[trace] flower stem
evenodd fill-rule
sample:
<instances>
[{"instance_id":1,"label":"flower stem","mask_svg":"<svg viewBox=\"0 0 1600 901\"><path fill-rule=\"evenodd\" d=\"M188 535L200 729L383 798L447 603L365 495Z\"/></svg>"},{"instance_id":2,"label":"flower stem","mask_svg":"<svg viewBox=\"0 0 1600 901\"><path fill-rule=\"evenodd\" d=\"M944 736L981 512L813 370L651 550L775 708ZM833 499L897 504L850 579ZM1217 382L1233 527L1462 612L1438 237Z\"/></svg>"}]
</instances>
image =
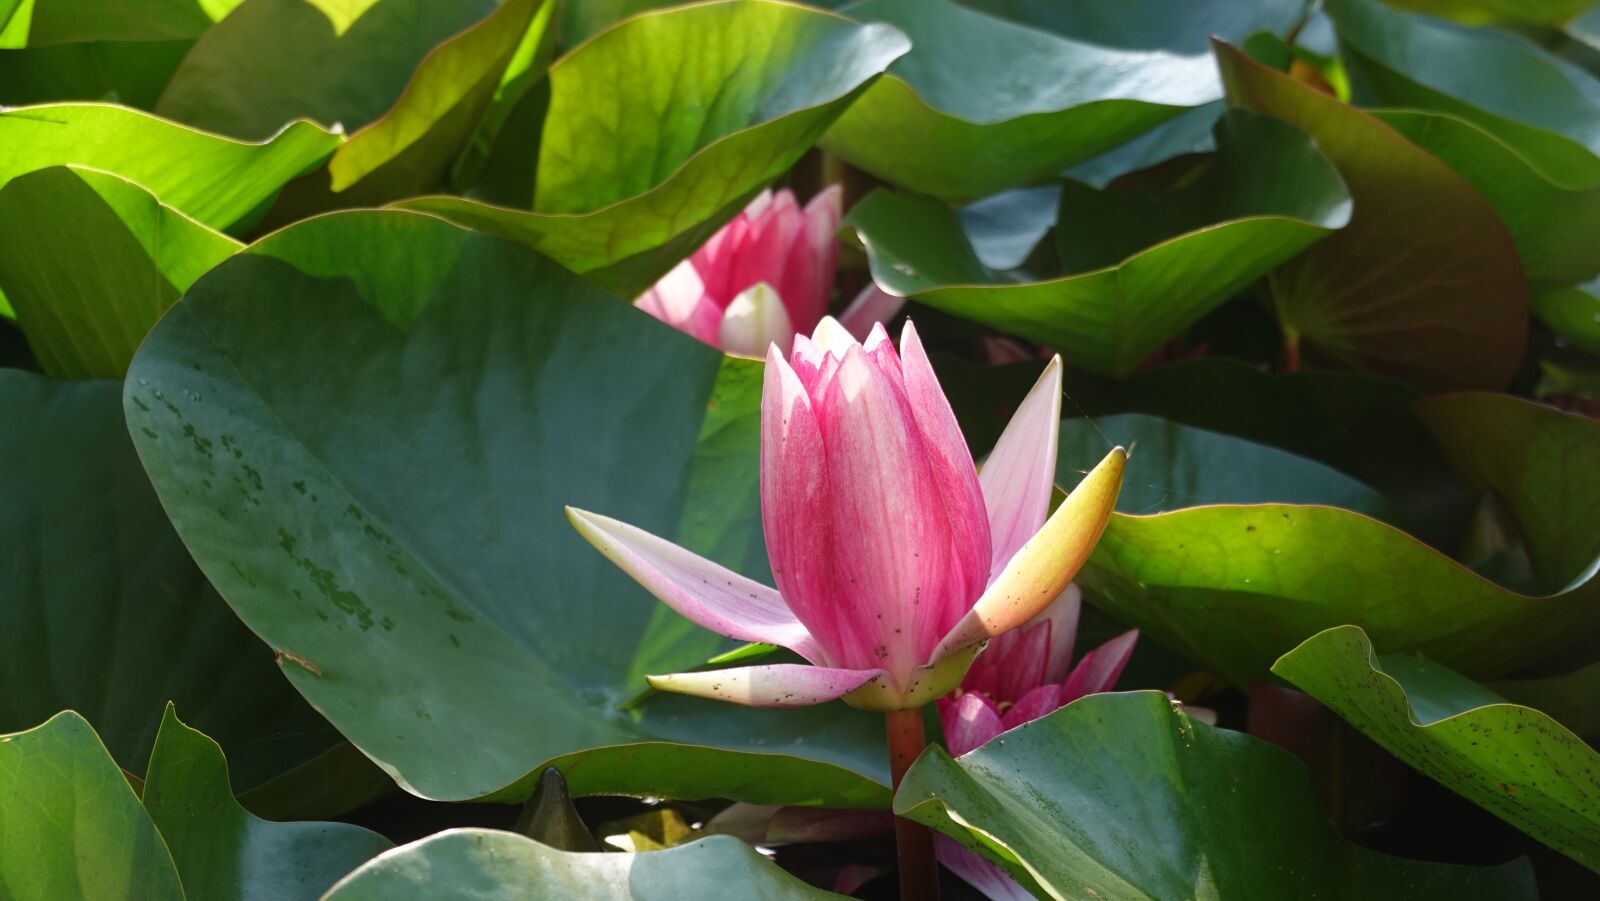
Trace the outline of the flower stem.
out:
<instances>
[{"instance_id":1,"label":"flower stem","mask_svg":"<svg viewBox=\"0 0 1600 901\"><path fill-rule=\"evenodd\" d=\"M907 819L896 817L895 822L901 901L930 901L938 898L938 875L931 834L926 827ZM926 742L921 709L915 708L885 713L893 787L898 789L906 772L925 747Z\"/></svg>"}]
</instances>

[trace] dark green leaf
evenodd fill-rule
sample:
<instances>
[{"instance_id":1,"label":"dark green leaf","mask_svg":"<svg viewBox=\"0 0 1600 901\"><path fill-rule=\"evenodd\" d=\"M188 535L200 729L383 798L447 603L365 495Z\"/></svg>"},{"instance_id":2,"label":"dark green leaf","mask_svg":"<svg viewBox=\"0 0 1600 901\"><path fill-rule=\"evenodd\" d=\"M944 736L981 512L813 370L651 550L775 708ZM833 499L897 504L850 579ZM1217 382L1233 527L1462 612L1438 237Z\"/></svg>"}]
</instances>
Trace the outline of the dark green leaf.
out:
<instances>
[{"instance_id":1,"label":"dark green leaf","mask_svg":"<svg viewBox=\"0 0 1600 901\"><path fill-rule=\"evenodd\" d=\"M0 287L11 304L33 352L46 373L61 378L121 378L145 334L192 281L243 246L171 208L134 183L108 173L71 166L56 166L25 174L0 186Z\"/></svg>"},{"instance_id":2,"label":"dark green leaf","mask_svg":"<svg viewBox=\"0 0 1600 901\"><path fill-rule=\"evenodd\" d=\"M0 868L0 887L8 898L25 899L93 898L97 901L181 901L185 898L173 860L130 785L88 723L75 712L65 711L29 731L0 737Z\"/></svg>"},{"instance_id":3,"label":"dark green leaf","mask_svg":"<svg viewBox=\"0 0 1600 901\"><path fill-rule=\"evenodd\" d=\"M1500 899L1537 897L1530 867L1522 860L1496 868L1457 867L1383 856L1342 839L1324 818L1302 766L1289 753L1240 733L1214 728L1187 717L1158 692L1092 694L1046 717L1009 732L955 761L937 746L925 752L908 773L895 799L896 813L927 824L987 856L1040 897L1281 899L1286 898Z\"/></svg>"},{"instance_id":4,"label":"dark green leaf","mask_svg":"<svg viewBox=\"0 0 1600 901\"><path fill-rule=\"evenodd\" d=\"M340 740L338 735L296 695L274 666L272 654L231 612L201 574L173 530L134 453L120 407L120 382L60 382L13 370L0 370L0 457L8 462L0 479L0 545L14 550L0 577L0 683L28 688L0 693L0 730L25 728L63 709L76 709L98 722L112 754L125 770L143 774L164 705L171 699L196 711L195 722L217 737L233 756L235 787L241 792L258 787L315 758Z\"/></svg>"},{"instance_id":5,"label":"dark green leaf","mask_svg":"<svg viewBox=\"0 0 1600 901\"><path fill-rule=\"evenodd\" d=\"M70 101L110 101L141 109L152 109L165 84L193 42L184 40L159 42L100 42L0 51L0 100L9 105L26 105Z\"/></svg>"},{"instance_id":6,"label":"dark green leaf","mask_svg":"<svg viewBox=\"0 0 1600 901\"><path fill-rule=\"evenodd\" d=\"M1272 501L1328 504L1383 518L1387 505L1376 491L1322 464L1244 440L1140 414L1122 414L1093 420L1070 418L1062 424L1057 459L1057 482L1070 485L1099 461L1111 445L1127 446L1131 454L1116 508L1124 513L1147 514L1211 503L1260 503Z\"/></svg>"},{"instance_id":7,"label":"dark green leaf","mask_svg":"<svg viewBox=\"0 0 1600 901\"><path fill-rule=\"evenodd\" d=\"M1165 197L1111 191L1102 193L1067 182L1057 229L1062 249L1092 271L1037 282L1007 283L982 265L963 236L953 212L933 198L877 192L858 204L846 218L868 249L874 279L886 290L1060 350L1077 365L1118 375L1130 371L1170 339L1245 286L1344 224L1349 216L1348 197L1332 168L1302 133L1264 117L1232 114L1217 127L1224 150L1210 169L1187 189ZM1151 222L1151 208L1172 211L1166 221ZM1109 240L1094 236L1097 226Z\"/></svg>"},{"instance_id":8,"label":"dark green leaf","mask_svg":"<svg viewBox=\"0 0 1600 901\"><path fill-rule=\"evenodd\" d=\"M12 21L8 22L6 3L0 4L0 47L34 47L103 41L136 42L161 42L196 38L226 15L241 0L140 0L136 4L117 0L13 0Z\"/></svg>"},{"instance_id":9,"label":"dark green leaf","mask_svg":"<svg viewBox=\"0 0 1600 901\"><path fill-rule=\"evenodd\" d=\"M439 185L489 109L509 65L525 41L535 46L536 67L548 63L547 30L557 5L556 0L508 0L478 24L435 48L425 57L394 106L380 118L351 136L330 158L331 190L344 194L344 202L374 203L414 195Z\"/></svg>"},{"instance_id":10,"label":"dark green leaf","mask_svg":"<svg viewBox=\"0 0 1600 901\"><path fill-rule=\"evenodd\" d=\"M1600 663L1594 663L1569 673L1549 677L1498 681L1489 686L1493 691L1513 702L1534 708L1550 716L1576 734L1592 742L1600 739Z\"/></svg>"},{"instance_id":11,"label":"dark green leaf","mask_svg":"<svg viewBox=\"0 0 1600 901\"><path fill-rule=\"evenodd\" d=\"M215 741L182 723L169 703L163 717L147 770L143 803L171 853L188 898L222 901L314 900L342 876L393 845L387 839L362 827L341 823L317 822L275 823L252 816L233 798L225 756Z\"/></svg>"},{"instance_id":12,"label":"dark green leaf","mask_svg":"<svg viewBox=\"0 0 1600 901\"><path fill-rule=\"evenodd\" d=\"M1410 656L1377 656L1367 636L1356 626L1344 626L1315 635L1274 664L1273 671L1317 698L1402 760L1554 848L1600 872L1600 755L1556 721L1539 711L1509 703L1491 691L1428 659Z\"/></svg>"},{"instance_id":13,"label":"dark green leaf","mask_svg":"<svg viewBox=\"0 0 1600 901\"><path fill-rule=\"evenodd\" d=\"M875 76L909 47L904 35L884 25L858 25L832 13L764 0L726 0L641 15L603 33L550 67L551 100L541 143L533 212L444 197L423 198L402 204L525 244L623 295L635 296L705 241L764 185L788 169Z\"/></svg>"},{"instance_id":14,"label":"dark green leaf","mask_svg":"<svg viewBox=\"0 0 1600 901\"><path fill-rule=\"evenodd\" d=\"M592 899L596 901L676 901L693 898L734 897L779 901L817 901L842 897L810 886L786 872L737 839L719 835L672 849L640 853L586 853L559 851L512 833L483 829L459 829L441 833L386 854L345 877L326 897L327 901L390 901L395 898L432 899L470 897L484 901L519 901L523 899Z\"/></svg>"},{"instance_id":15,"label":"dark green leaf","mask_svg":"<svg viewBox=\"0 0 1600 901\"><path fill-rule=\"evenodd\" d=\"M1512 238L1490 204L1464 178L1375 119L1311 87L1253 61L1233 47L1218 45L1217 52L1231 104L1285 120L1308 131L1339 170L1356 204L1350 224L1272 274L1269 285L1287 345L1298 346L1302 338L1331 359L1405 379L1429 390L1466 387L1501 388L1510 380L1523 353L1527 327L1526 287Z\"/></svg>"},{"instance_id":16,"label":"dark green leaf","mask_svg":"<svg viewBox=\"0 0 1600 901\"><path fill-rule=\"evenodd\" d=\"M201 36L167 85L155 109L158 114L208 130L241 138L262 139L296 118L306 118L352 132L378 118L395 102L413 72L431 48L485 16L494 6L492 0L355 0L245 0L228 16Z\"/></svg>"},{"instance_id":17,"label":"dark green leaf","mask_svg":"<svg viewBox=\"0 0 1600 901\"><path fill-rule=\"evenodd\" d=\"M639 715L619 709L644 686L634 675L641 653L663 668L696 665L706 654L697 639L673 651L648 639L658 603L575 536L562 513L566 503L606 513L671 537L686 527L735 555L751 546L694 519L686 489L697 467L714 465L699 444L724 357L522 248L414 212L358 211L310 219L262 240L197 282L149 337L131 369L126 407L135 441L173 520L209 576L243 620L282 653L288 677L353 741L418 795L459 800L501 790L558 759L576 793L608 792L866 806L886 801L880 723L844 708L762 712L679 697L652 703ZM724 470L744 508L755 504L752 452ZM723 521L756 523L754 509L726 509ZM526 796L531 776L502 796ZM351 347L362 348L359 369L349 369Z\"/></svg>"},{"instance_id":18,"label":"dark green leaf","mask_svg":"<svg viewBox=\"0 0 1600 901\"><path fill-rule=\"evenodd\" d=\"M1600 556L1600 421L1506 395L1456 394L1422 400L1417 406L1418 418L1431 430L1455 469L1476 489L1492 489L1511 506L1519 523L1544 588L1554 591L1588 578Z\"/></svg>"}]
</instances>

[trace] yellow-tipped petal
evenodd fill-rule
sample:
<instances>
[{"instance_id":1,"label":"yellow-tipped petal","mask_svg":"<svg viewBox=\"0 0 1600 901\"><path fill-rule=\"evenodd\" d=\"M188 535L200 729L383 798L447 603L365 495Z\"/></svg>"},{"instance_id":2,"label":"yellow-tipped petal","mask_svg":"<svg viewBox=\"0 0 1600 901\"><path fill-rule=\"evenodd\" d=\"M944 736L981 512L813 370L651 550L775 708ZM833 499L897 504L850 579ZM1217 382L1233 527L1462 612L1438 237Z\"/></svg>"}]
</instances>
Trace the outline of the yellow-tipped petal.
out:
<instances>
[{"instance_id":1,"label":"yellow-tipped petal","mask_svg":"<svg viewBox=\"0 0 1600 901\"><path fill-rule=\"evenodd\" d=\"M936 661L956 650L987 640L1028 622L1056 598L1088 559L1106 527L1120 492L1127 456L1122 447L1115 448L1078 485L1043 526L1014 556L965 617L945 636L932 657Z\"/></svg>"}]
</instances>

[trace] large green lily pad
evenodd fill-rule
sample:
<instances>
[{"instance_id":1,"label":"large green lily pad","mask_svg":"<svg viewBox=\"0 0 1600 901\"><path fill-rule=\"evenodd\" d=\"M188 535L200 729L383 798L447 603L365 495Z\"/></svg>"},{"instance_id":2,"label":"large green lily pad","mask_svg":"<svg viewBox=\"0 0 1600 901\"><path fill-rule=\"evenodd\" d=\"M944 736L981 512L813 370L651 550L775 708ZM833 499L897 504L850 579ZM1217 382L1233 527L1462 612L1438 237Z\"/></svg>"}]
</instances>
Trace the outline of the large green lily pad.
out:
<instances>
[{"instance_id":1,"label":"large green lily pad","mask_svg":"<svg viewBox=\"0 0 1600 901\"><path fill-rule=\"evenodd\" d=\"M494 7L492 0L464 0L442 3L431 0L245 0L227 17L200 36L170 80L155 108L160 115L222 134L249 139L264 139L292 120L304 118L351 132L379 118L397 100L415 69L433 47L487 15Z\"/></svg>"},{"instance_id":2,"label":"large green lily pad","mask_svg":"<svg viewBox=\"0 0 1600 901\"><path fill-rule=\"evenodd\" d=\"M1492 30L1466 28L1443 21L1390 9L1376 0L1332 0L1327 10L1335 22L1354 98L1365 105L1407 107L1444 112L1474 121L1508 142L1537 165L1564 181L1591 184L1600 180L1600 81L1525 39Z\"/></svg>"},{"instance_id":3,"label":"large green lily pad","mask_svg":"<svg viewBox=\"0 0 1600 901\"><path fill-rule=\"evenodd\" d=\"M1385 649L1418 651L1470 675L1492 678L1530 667L1586 664L1600 623L1600 565L1593 556L1579 573L1566 571L1594 547L1594 501L1598 496L1595 422L1524 401L1522 410L1470 395L1429 401L1419 409L1465 476L1495 489L1524 523L1551 518L1528 533L1536 559L1545 561L1553 578L1567 578L1557 594L1533 599L1494 584L1397 529L1357 514L1328 507L1278 504L1197 507L1148 516L1115 515L1081 579L1094 601L1241 687L1262 676L1276 658L1315 633L1343 624L1361 625ZM1069 480L1072 466L1062 460L1057 479Z\"/></svg>"},{"instance_id":4,"label":"large green lily pad","mask_svg":"<svg viewBox=\"0 0 1600 901\"><path fill-rule=\"evenodd\" d=\"M1356 203L1351 223L1273 273L1268 285L1288 347L1307 341L1327 358L1405 379L1427 390L1504 387L1522 358L1527 331L1527 290L1512 237L1487 200L1450 167L1372 117L1285 74L1255 62L1230 45L1216 45L1230 104L1282 119L1308 132L1338 169Z\"/></svg>"},{"instance_id":5,"label":"large green lily pad","mask_svg":"<svg viewBox=\"0 0 1600 901\"><path fill-rule=\"evenodd\" d=\"M766 184L790 168L869 83L910 46L903 34L883 24L861 25L829 12L765 0L727 0L641 14L595 37L550 67L551 99L540 146L533 212L449 197L420 198L403 204L534 248L622 295L635 296L706 240Z\"/></svg>"},{"instance_id":6,"label":"large green lily pad","mask_svg":"<svg viewBox=\"0 0 1600 901\"><path fill-rule=\"evenodd\" d=\"M1600 272L1600 256L1594 253L1593 235L1600 232L1600 180L1573 186L1552 178L1489 131L1455 116L1408 110L1380 110L1372 114L1412 142L1447 163L1470 182L1490 201L1512 234L1529 280L1537 284L1562 285L1588 280Z\"/></svg>"},{"instance_id":7,"label":"large green lily pad","mask_svg":"<svg viewBox=\"0 0 1600 901\"><path fill-rule=\"evenodd\" d=\"M455 800L532 788L523 777L559 757L569 768L574 790L862 806L887 802L880 723L841 706L794 711L757 711L684 698L621 710L644 686L635 669L639 654L663 668L698 665L706 653L703 638L665 647L652 630L659 604L580 540L564 519L564 504L604 512L664 535L718 536L714 518L754 525L754 419L744 418L746 449L727 471L741 508L701 507L711 522L690 515L695 472L717 461L699 442L726 358L523 248L421 214L393 210L338 213L299 223L248 248L197 282L152 333L131 367L125 404L130 430L166 508L205 572L241 618L277 651L289 679L354 742L414 793ZM722 535L701 548L743 566L752 545ZM747 411L751 394L717 401ZM361 366L349 368L352 346L362 347ZM759 392L759 380L744 375L744 392Z\"/></svg>"},{"instance_id":8,"label":"large green lily pad","mask_svg":"<svg viewBox=\"0 0 1600 901\"><path fill-rule=\"evenodd\" d=\"M1406 763L1593 870L1600 871L1600 754L1541 711L1509 703L1493 692L1431 660L1413 656L1377 656L1368 637L1354 625L1317 634L1275 663L1272 671L1312 695Z\"/></svg>"},{"instance_id":9,"label":"large green lily pad","mask_svg":"<svg viewBox=\"0 0 1600 901\"><path fill-rule=\"evenodd\" d=\"M1383 856L1342 839L1325 819L1303 767L1288 753L1244 734L1205 725L1186 716L1158 692L1093 694L1017 729L954 761L937 746L924 753L907 775L895 799L895 812L933 827L1000 864L1017 881L1040 897L1281 899L1286 898L1500 899L1537 897L1531 869L1524 860L1494 868L1458 867Z\"/></svg>"},{"instance_id":10,"label":"large green lily pad","mask_svg":"<svg viewBox=\"0 0 1600 901\"><path fill-rule=\"evenodd\" d=\"M823 142L826 147L867 172L911 190L950 199L971 199L1050 176L1070 165L1094 157L1198 105L1221 96L1212 63L1203 49L1192 54L1139 51L1058 36L971 10L948 0L869 0L849 7L851 17L893 25L910 35L914 47L834 125Z\"/></svg>"},{"instance_id":11,"label":"large green lily pad","mask_svg":"<svg viewBox=\"0 0 1600 901\"><path fill-rule=\"evenodd\" d=\"M193 281L243 245L182 214L130 181L108 173L72 166L56 166L21 175L0 187L0 289L10 303L33 352L46 374L66 378L121 378L138 346L155 322Z\"/></svg>"},{"instance_id":12,"label":"large green lily pad","mask_svg":"<svg viewBox=\"0 0 1600 901\"><path fill-rule=\"evenodd\" d=\"M328 901L384 901L398 897L429 899L469 897L483 901L518 901L522 899L593 899L597 901L676 901L688 898L736 897L778 901L818 901L843 897L808 885L766 859L749 845L731 837L717 836L670 849L638 853L565 852L512 833L483 829L457 829L443 832L383 855L347 876L326 897Z\"/></svg>"},{"instance_id":13,"label":"large green lily pad","mask_svg":"<svg viewBox=\"0 0 1600 901\"><path fill-rule=\"evenodd\" d=\"M167 706L152 753L143 793L143 803L173 858L187 897L234 901L281 899L315 899L346 873L393 846L389 840L365 828L343 823L317 822L274 823L252 816L233 798L226 759L217 743L179 720L172 705Z\"/></svg>"},{"instance_id":14,"label":"large green lily pad","mask_svg":"<svg viewBox=\"0 0 1600 901\"><path fill-rule=\"evenodd\" d=\"M0 545L14 550L0 577L0 683L28 688L0 693L0 730L23 729L68 708L93 718L120 767L143 774L165 704L171 699L193 711L194 722L219 740L232 754L234 786L241 793L260 787L321 755L341 738L299 698L274 667L272 653L234 615L199 571L174 531L136 457L121 413L119 381L63 382L16 370L0 370L0 457L8 462L0 476Z\"/></svg>"},{"instance_id":15,"label":"large green lily pad","mask_svg":"<svg viewBox=\"0 0 1600 901\"><path fill-rule=\"evenodd\" d=\"M75 712L65 711L29 731L0 736L0 838L0 888L13 899L92 898L107 901L182 901L185 897L171 856L131 786L86 721Z\"/></svg>"},{"instance_id":16,"label":"large green lily pad","mask_svg":"<svg viewBox=\"0 0 1600 901\"><path fill-rule=\"evenodd\" d=\"M211 227L224 230L258 209L289 181L324 160L341 139L309 122L294 122L263 143L240 142L180 125L147 113L108 104L64 103L0 109L0 145L7 149L0 157L0 185L23 173L51 166L73 164L115 173L147 189L162 202Z\"/></svg>"},{"instance_id":17,"label":"large green lily pad","mask_svg":"<svg viewBox=\"0 0 1600 901\"><path fill-rule=\"evenodd\" d=\"M933 198L877 191L857 205L846 219L868 249L874 280L886 290L1058 349L1078 367L1125 375L1182 330L1247 285L1346 223L1350 216L1349 199L1336 173L1303 133L1265 117L1233 113L1217 126L1221 151L1212 167L1185 189L1168 196L1095 190L1067 183L1056 230L1065 260L1086 272L1035 282L1009 283L983 266L968 244L952 211ZM1093 236L1097 229L1120 236L1117 240Z\"/></svg>"}]
</instances>

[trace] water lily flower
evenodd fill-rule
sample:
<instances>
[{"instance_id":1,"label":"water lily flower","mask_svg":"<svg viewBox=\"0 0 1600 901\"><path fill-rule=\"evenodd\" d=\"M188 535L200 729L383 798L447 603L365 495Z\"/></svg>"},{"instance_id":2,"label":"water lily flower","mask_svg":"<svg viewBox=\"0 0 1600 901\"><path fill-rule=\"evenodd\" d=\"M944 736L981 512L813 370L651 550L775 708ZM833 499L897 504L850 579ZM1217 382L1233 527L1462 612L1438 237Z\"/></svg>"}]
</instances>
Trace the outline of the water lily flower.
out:
<instances>
[{"instance_id":1,"label":"water lily flower","mask_svg":"<svg viewBox=\"0 0 1600 901\"><path fill-rule=\"evenodd\" d=\"M1131 655L1139 635L1133 629L1105 642L1071 666L1081 605L1081 592L1074 583L1030 623L994 639L974 663L964 679L958 695L939 700L938 707L948 750L958 756L985 744L1006 731L1043 716L1083 696L1112 689ZM1034 897L996 865L943 836L935 837L936 858L946 867L994 901L1025 901Z\"/></svg>"},{"instance_id":2,"label":"water lily flower","mask_svg":"<svg viewBox=\"0 0 1600 901\"><path fill-rule=\"evenodd\" d=\"M759 357L772 342L787 347L797 333L810 333L826 313L837 266L837 232L842 212L842 192L838 186L829 186L801 208L791 190L765 191L691 256L679 264L635 302L638 307L666 323L724 351ZM894 315L905 301L869 285L840 317L842 322L857 338L865 338L873 324Z\"/></svg>"},{"instance_id":3,"label":"water lily flower","mask_svg":"<svg viewBox=\"0 0 1600 901\"><path fill-rule=\"evenodd\" d=\"M761 489L763 526L776 590L735 573L646 532L608 517L569 508L569 517L582 536L661 600L695 623L731 638L786 646L811 664L777 664L648 677L655 688L758 706L802 706L841 698L858 707L888 712L914 709L955 689L982 644L1032 620L1064 590L1103 533L1120 486L1126 455L1116 447L1046 520L1054 476L1061 392L1061 363L1053 359L1009 423L980 476L914 327L907 321L898 353L880 324L862 344L834 319L824 317L811 337L798 337L787 360L774 345L767 355L761 425Z\"/></svg>"}]
</instances>

